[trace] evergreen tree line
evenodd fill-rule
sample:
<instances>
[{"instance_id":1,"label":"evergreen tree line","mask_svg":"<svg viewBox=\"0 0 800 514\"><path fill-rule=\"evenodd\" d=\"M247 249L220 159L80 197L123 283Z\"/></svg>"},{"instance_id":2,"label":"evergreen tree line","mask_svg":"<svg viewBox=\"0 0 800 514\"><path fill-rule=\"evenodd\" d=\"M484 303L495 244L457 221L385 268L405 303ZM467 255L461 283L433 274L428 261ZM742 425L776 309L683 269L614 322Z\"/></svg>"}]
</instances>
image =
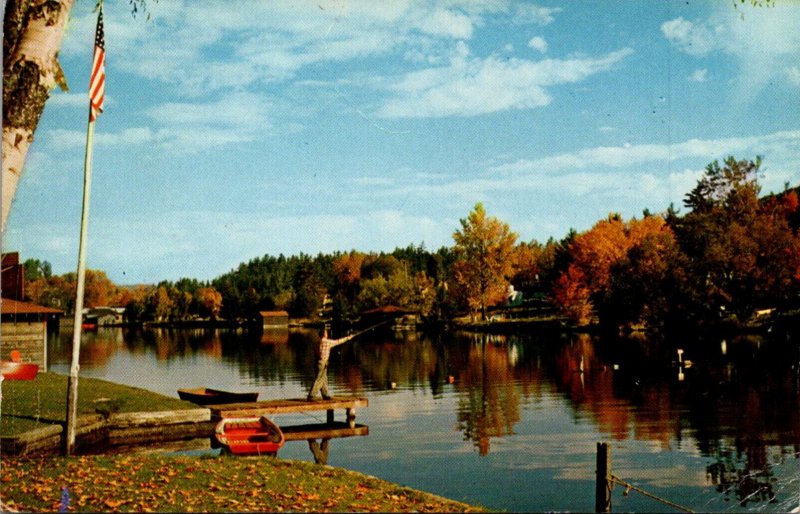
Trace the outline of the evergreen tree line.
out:
<instances>
[{"instance_id":1,"label":"evergreen tree line","mask_svg":"<svg viewBox=\"0 0 800 514\"><path fill-rule=\"evenodd\" d=\"M727 319L747 320L763 309L795 309L800 307L800 210L797 188L761 198L758 178L761 161L729 159L709 164L696 186L685 196L686 215L671 207L662 215L645 211L642 217L627 220L613 213L582 233L571 230L562 240L520 242L507 224L487 214L482 204L477 204L453 234L454 245L431 251L421 244L379 253L349 252L255 258L206 283L188 278L153 286L117 287L100 271L88 271L85 305L122 305L130 322L154 321L219 320L242 322L259 318L258 311L285 310L294 318L316 319L325 308L337 320L352 320L369 310L391 305L422 314L427 320L447 320L465 312L488 317L490 310L509 304L509 285L527 300L524 306L548 304L578 325L596 321L614 325L695 325ZM33 259L25 262L29 300L70 311L74 298L74 273L53 277L48 263Z\"/></svg>"}]
</instances>

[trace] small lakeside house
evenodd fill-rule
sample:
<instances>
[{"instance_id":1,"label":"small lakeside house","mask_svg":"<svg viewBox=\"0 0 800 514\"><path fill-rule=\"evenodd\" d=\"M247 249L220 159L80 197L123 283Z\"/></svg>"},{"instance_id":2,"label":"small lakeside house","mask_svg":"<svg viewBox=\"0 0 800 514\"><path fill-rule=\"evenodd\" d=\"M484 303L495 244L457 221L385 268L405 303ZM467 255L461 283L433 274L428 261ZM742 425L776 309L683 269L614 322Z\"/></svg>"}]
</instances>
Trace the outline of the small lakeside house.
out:
<instances>
[{"instance_id":1,"label":"small lakeside house","mask_svg":"<svg viewBox=\"0 0 800 514\"><path fill-rule=\"evenodd\" d=\"M83 310L83 318L84 322L100 326L111 326L122 325L124 322L124 317L125 309L118 307L96 307L92 308L87 308Z\"/></svg>"},{"instance_id":2,"label":"small lakeside house","mask_svg":"<svg viewBox=\"0 0 800 514\"><path fill-rule=\"evenodd\" d=\"M262 327L266 329L281 327L288 327L289 323L289 315L287 311L279 311L259 311L262 319Z\"/></svg>"},{"instance_id":3,"label":"small lakeside house","mask_svg":"<svg viewBox=\"0 0 800 514\"><path fill-rule=\"evenodd\" d=\"M47 328L49 322L57 322L59 317L65 313L61 310L43 306L24 301L24 267L20 264L18 252L2 254L2 290L0 290L0 339L0 359L9 361L12 350L19 350L23 361L37 364L45 371L48 365L47 342Z\"/></svg>"}]
</instances>

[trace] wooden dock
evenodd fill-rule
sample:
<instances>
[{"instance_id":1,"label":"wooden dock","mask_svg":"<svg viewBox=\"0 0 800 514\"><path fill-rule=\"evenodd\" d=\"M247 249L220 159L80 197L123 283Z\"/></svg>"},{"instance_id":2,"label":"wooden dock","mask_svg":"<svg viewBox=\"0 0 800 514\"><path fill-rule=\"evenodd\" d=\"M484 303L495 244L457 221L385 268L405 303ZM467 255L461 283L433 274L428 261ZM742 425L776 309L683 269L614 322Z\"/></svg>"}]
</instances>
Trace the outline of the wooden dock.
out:
<instances>
[{"instance_id":1,"label":"wooden dock","mask_svg":"<svg viewBox=\"0 0 800 514\"><path fill-rule=\"evenodd\" d=\"M269 416L279 414L319 411L327 411L327 423L330 425L334 424L334 410L339 409L344 409L346 414L346 424L349 429L356 429L355 418L356 407L368 407L368 399L363 397L334 397L329 399L309 400L304 398L294 399L283 399L207 406L211 411L212 421L230 417Z\"/></svg>"},{"instance_id":2,"label":"wooden dock","mask_svg":"<svg viewBox=\"0 0 800 514\"><path fill-rule=\"evenodd\" d=\"M316 424L285 426L280 427L285 437L286 441L311 440L320 439L322 440L327 439L369 435L369 426L357 424L351 428L347 423L341 422L335 422L327 425L321 424Z\"/></svg>"}]
</instances>

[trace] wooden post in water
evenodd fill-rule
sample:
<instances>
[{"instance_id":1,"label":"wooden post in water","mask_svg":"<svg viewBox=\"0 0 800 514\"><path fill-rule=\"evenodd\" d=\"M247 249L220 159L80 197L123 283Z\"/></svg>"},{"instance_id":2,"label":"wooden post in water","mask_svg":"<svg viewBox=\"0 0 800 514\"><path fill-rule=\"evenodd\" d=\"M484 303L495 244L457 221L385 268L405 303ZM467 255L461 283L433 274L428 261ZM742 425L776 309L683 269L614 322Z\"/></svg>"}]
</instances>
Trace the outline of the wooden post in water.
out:
<instances>
[{"instance_id":1,"label":"wooden post in water","mask_svg":"<svg viewBox=\"0 0 800 514\"><path fill-rule=\"evenodd\" d=\"M611 447L606 443L597 443L597 454L596 459L597 463L596 474L596 493L595 512L611 512L611 490L613 485L613 481L611 477Z\"/></svg>"}]
</instances>

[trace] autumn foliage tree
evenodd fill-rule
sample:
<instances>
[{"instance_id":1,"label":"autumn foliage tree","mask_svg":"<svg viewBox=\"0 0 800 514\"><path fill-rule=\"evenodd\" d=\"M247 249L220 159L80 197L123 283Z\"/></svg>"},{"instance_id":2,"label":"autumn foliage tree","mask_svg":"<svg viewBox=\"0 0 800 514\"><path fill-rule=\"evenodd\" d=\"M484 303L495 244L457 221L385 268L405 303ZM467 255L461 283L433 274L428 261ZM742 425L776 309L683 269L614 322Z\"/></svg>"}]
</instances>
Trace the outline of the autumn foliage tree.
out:
<instances>
[{"instance_id":1,"label":"autumn foliage tree","mask_svg":"<svg viewBox=\"0 0 800 514\"><path fill-rule=\"evenodd\" d=\"M522 242L515 247L516 254L514 261L514 272L511 281L515 288L526 293L530 293L538 287L540 283L541 262L544 251L544 247L535 241L528 242L530 243Z\"/></svg>"},{"instance_id":2,"label":"autumn foliage tree","mask_svg":"<svg viewBox=\"0 0 800 514\"><path fill-rule=\"evenodd\" d=\"M454 294L472 310L480 310L482 317L486 318L487 308L501 302L505 297L514 268L516 234L512 232L507 224L493 217L488 217L482 204L478 203L465 219L460 219L461 229L452 234L455 244L454 251L456 258L451 270L454 283Z\"/></svg>"},{"instance_id":3,"label":"autumn foliage tree","mask_svg":"<svg viewBox=\"0 0 800 514\"><path fill-rule=\"evenodd\" d=\"M25 291L26 299L37 304L63 310L67 313L73 312L75 298L75 281L70 281L61 276L54 275L26 281Z\"/></svg>"},{"instance_id":4,"label":"autumn foliage tree","mask_svg":"<svg viewBox=\"0 0 800 514\"><path fill-rule=\"evenodd\" d=\"M611 214L608 218L597 223L588 231L577 235L569 246L570 263L566 271L561 274L554 284L553 299L563 313L578 324L588 323L592 311L603 311L607 314L614 313L614 319L636 322L643 314L638 311L644 298L636 298L638 294L647 288L647 284L631 282L625 275L625 271L636 275L643 280L651 273L664 273L664 257L666 250L675 248L671 231L661 216L646 215L640 220L635 218L625 223L619 214Z\"/></svg>"},{"instance_id":5,"label":"autumn foliage tree","mask_svg":"<svg viewBox=\"0 0 800 514\"><path fill-rule=\"evenodd\" d=\"M587 285L588 280L584 273L578 266L570 265L567 270L556 279L553 289L553 301L563 315L579 325L583 325L590 322L593 311L593 304L591 298L591 291Z\"/></svg>"},{"instance_id":6,"label":"autumn foliage tree","mask_svg":"<svg viewBox=\"0 0 800 514\"><path fill-rule=\"evenodd\" d=\"M626 226L619 215L613 213L605 220L601 220L588 231L577 235L569 246L570 264L566 271L561 274L554 284L553 298L556 304L565 315L578 324L586 324L589 320L589 314L594 308L599 298L605 291L610 281L610 267L623 256L629 246L626 233Z\"/></svg>"},{"instance_id":7,"label":"autumn foliage tree","mask_svg":"<svg viewBox=\"0 0 800 514\"><path fill-rule=\"evenodd\" d=\"M800 240L791 226L791 217L797 209L790 194L783 203L759 200L760 186L757 181L762 160L737 160L731 156L721 165L716 161L708 165L704 175L683 202L692 210L683 217L673 216L670 220L683 250L689 258L688 272L693 278L690 298L692 305L689 310L713 317L723 313L729 313L745 319L757 308L770 307L788 300L799 284L797 275Z\"/></svg>"},{"instance_id":8,"label":"autumn foliage tree","mask_svg":"<svg viewBox=\"0 0 800 514\"><path fill-rule=\"evenodd\" d=\"M601 307L601 316L607 324L625 325L640 324L651 327L661 326L669 322L677 322L685 312L681 308L687 285L687 278L685 272L686 258L678 245L673 232L661 216L649 216L638 222L633 219L630 231L631 245L624 256L611 266L611 280Z\"/></svg>"},{"instance_id":9,"label":"autumn foliage tree","mask_svg":"<svg viewBox=\"0 0 800 514\"><path fill-rule=\"evenodd\" d=\"M60 309L71 314L74 307L77 284L75 273L68 273L61 276L52 275L50 264L45 261L28 260L25 267L33 269L37 265L42 269L47 270L47 273L34 274L35 278L26 280L26 298L33 303ZM86 308L117 305L121 293L117 285L112 282L103 270L94 270L88 269L86 273L85 291L84 296L85 300L84 304Z\"/></svg>"}]
</instances>

